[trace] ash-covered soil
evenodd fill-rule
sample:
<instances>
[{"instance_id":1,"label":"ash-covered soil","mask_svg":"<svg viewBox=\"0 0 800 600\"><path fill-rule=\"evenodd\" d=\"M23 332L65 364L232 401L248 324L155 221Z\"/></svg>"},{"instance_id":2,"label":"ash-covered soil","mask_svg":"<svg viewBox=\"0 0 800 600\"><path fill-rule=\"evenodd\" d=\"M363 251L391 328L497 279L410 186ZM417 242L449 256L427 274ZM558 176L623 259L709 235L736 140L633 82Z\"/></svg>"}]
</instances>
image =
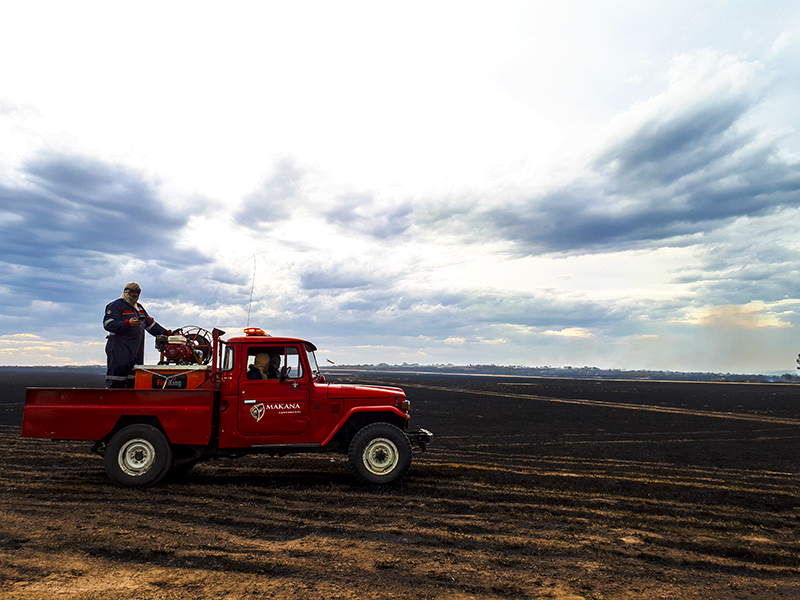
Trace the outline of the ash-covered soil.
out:
<instances>
[{"instance_id":1,"label":"ash-covered soil","mask_svg":"<svg viewBox=\"0 0 800 600\"><path fill-rule=\"evenodd\" d=\"M269 598L324 599L407 598L455 600L499 598L614 599L800 598L800 385L635 382L359 373L337 374L336 380L399 384L408 391L415 423L435 432L434 444L427 453L417 453L408 478L396 488L378 490L356 485L345 459L335 455L245 458L201 464L186 477L150 490L130 490L113 486L88 444L19 438L24 386L101 386L102 373L51 374L28 370L22 374L0 372L0 599L122 599Z\"/></svg>"}]
</instances>

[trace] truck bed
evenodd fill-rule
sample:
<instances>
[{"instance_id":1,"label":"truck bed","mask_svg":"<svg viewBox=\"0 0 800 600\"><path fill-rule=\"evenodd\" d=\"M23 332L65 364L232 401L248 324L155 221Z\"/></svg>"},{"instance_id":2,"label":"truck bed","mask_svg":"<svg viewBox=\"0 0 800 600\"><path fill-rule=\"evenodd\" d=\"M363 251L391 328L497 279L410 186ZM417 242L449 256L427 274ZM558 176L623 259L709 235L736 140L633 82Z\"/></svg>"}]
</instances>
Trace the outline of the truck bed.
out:
<instances>
[{"instance_id":1,"label":"truck bed","mask_svg":"<svg viewBox=\"0 0 800 600\"><path fill-rule=\"evenodd\" d=\"M28 388L23 418L22 437L74 440L101 440L111 432L119 422L124 422L127 417L148 417L158 421L172 444L208 445L211 436L214 401L214 390L148 390L126 389L46 388Z\"/></svg>"}]
</instances>

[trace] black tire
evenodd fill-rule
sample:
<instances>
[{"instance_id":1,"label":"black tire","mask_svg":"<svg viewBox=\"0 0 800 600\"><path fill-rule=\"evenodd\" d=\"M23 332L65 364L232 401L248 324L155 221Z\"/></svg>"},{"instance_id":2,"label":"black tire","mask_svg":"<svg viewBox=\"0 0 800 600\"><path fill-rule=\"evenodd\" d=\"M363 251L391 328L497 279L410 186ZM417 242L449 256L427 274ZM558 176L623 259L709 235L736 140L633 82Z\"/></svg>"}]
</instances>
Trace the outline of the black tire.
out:
<instances>
[{"instance_id":1,"label":"black tire","mask_svg":"<svg viewBox=\"0 0 800 600\"><path fill-rule=\"evenodd\" d=\"M106 470L110 478L116 483L125 487L147 487L159 483L168 473L173 463L172 449L166 436L158 429L150 425L138 424L123 428L112 437L106 448L104 460Z\"/></svg>"},{"instance_id":2,"label":"black tire","mask_svg":"<svg viewBox=\"0 0 800 600\"><path fill-rule=\"evenodd\" d=\"M408 440L402 431L395 426L387 423L373 423L359 430L353 438L349 447L349 460L352 471L361 482L371 484L390 484L399 482L406 474L411 466L412 458L412 449Z\"/></svg>"}]
</instances>

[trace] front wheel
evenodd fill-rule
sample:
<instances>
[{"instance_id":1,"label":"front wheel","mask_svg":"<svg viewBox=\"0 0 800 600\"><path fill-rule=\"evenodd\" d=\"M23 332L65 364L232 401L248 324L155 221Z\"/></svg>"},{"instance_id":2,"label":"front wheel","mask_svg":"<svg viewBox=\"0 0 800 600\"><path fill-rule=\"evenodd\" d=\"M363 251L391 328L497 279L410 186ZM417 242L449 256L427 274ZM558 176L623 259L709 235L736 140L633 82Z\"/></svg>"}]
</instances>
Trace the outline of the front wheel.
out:
<instances>
[{"instance_id":1,"label":"front wheel","mask_svg":"<svg viewBox=\"0 0 800 600\"><path fill-rule=\"evenodd\" d=\"M398 482L403 478L411 466L412 456L412 448L404 433L399 428L387 423L375 423L366 426L357 432L349 445L349 460L351 468L358 479L364 483L379 484L389 484Z\"/></svg>"},{"instance_id":2,"label":"front wheel","mask_svg":"<svg viewBox=\"0 0 800 600\"><path fill-rule=\"evenodd\" d=\"M155 485L165 477L172 466L173 460L172 449L166 436L158 429L150 425L138 424L123 428L112 437L106 448L104 460L107 473L114 482L124 487L145 487Z\"/></svg>"}]
</instances>

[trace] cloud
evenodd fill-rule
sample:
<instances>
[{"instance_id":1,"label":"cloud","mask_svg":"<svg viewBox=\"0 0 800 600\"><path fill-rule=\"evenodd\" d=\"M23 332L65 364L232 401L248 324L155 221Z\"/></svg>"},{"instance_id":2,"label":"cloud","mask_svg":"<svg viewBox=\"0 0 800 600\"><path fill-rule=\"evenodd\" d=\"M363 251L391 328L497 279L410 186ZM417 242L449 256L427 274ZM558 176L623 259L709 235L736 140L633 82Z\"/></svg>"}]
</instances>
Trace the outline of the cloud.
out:
<instances>
[{"instance_id":1,"label":"cloud","mask_svg":"<svg viewBox=\"0 0 800 600\"><path fill-rule=\"evenodd\" d=\"M303 201L302 187L305 174L291 158L281 158L275 165L272 176L264 182L259 190L245 198L240 209L235 213L234 218L237 223L246 227L260 229L269 228L279 223L290 219L297 208Z\"/></svg>"},{"instance_id":2,"label":"cloud","mask_svg":"<svg viewBox=\"0 0 800 600\"><path fill-rule=\"evenodd\" d=\"M738 305L757 300L768 302L778 302L790 298L800 298L800 248L797 243L797 221L800 217L800 209L787 209L770 216L742 218L706 236L705 243L696 249L696 259L672 279L675 283L689 285L698 304Z\"/></svg>"},{"instance_id":3,"label":"cloud","mask_svg":"<svg viewBox=\"0 0 800 600\"><path fill-rule=\"evenodd\" d=\"M207 265L210 259L201 252L181 245L181 234L190 217L172 210L160 196L155 184L135 170L74 154L42 154L28 160L22 167L23 184L0 184L0 289L4 290L4 312L0 319L5 330L21 327L35 318L49 320L49 315L59 313L61 323L86 322L79 310L98 303L97 295L113 294L105 302L118 295L125 281L136 279L147 285L148 280ZM108 290L105 285L111 278L116 280Z\"/></svg>"},{"instance_id":4,"label":"cloud","mask_svg":"<svg viewBox=\"0 0 800 600\"><path fill-rule=\"evenodd\" d=\"M416 337L444 340L468 340L506 338L527 339L549 330L564 335L588 337L590 329L609 329L648 309L635 303L602 302L579 298L565 298L556 294L515 292L506 290L469 290L456 291L434 287L414 288L402 281L392 282L389 277L377 283L338 288L342 282L334 272L332 282L314 279L315 284L327 282L326 286L304 286L296 297L290 301L291 317L283 323L286 328L313 328L314 335L349 336L376 336L381 339L397 336L408 339Z\"/></svg>"},{"instance_id":5,"label":"cloud","mask_svg":"<svg viewBox=\"0 0 800 600\"><path fill-rule=\"evenodd\" d=\"M24 166L23 173L29 183L27 187L0 186L0 201L3 207L3 217L0 224L0 251L5 261L23 265L52 267L56 265L70 270L78 268L75 258L96 258L102 255L133 256L158 260L168 256L169 260L195 264L206 259L178 248L174 240L174 232L186 224L188 217L171 213L159 197L153 185L137 172L89 158L69 155L44 155L31 160Z\"/></svg>"},{"instance_id":6,"label":"cloud","mask_svg":"<svg viewBox=\"0 0 800 600\"><path fill-rule=\"evenodd\" d=\"M16 334L12 334L0 336L0 340L5 341L23 341L30 342L36 340L40 340L41 336L35 334L25 333L20 333Z\"/></svg>"},{"instance_id":7,"label":"cloud","mask_svg":"<svg viewBox=\"0 0 800 600\"><path fill-rule=\"evenodd\" d=\"M727 327L748 329L755 328L781 328L792 327L792 324L781 320L780 316L776 314L762 302L754 302L746 305L732 306L718 306L706 308L693 317L691 321L703 326Z\"/></svg>"},{"instance_id":8,"label":"cloud","mask_svg":"<svg viewBox=\"0 0 800 600\"><path fill-rule=\"evenodd\" d=\"M792 38L792 34L788 32L782 32L775 40L770 48L769 53L772 57L776 56L785 50L791 44Z\"/></svg>"},{"instance_id":9,"label":"cloud","mask_svg":"<svg viewBox=\"0 0 800 600\"><path fill-rule=\"evenodd\" d=\"M32 116L37 116L40 112L33 106L28 104L16 102L8 98L0 97L0 115L4 115L19 118L26 118Z\"/></svg>"},{"instance_id":10,"label":"cloud","mask_svg":"<svg viewBox=\"0 0 800 600\"><path fill-rule=\"evenodd\" d=\"M612 131L582 174L552 189L470 215L486 235L499 235L517 244L526 252L585 252L686 243L739 217L770 214L782 208L800 206L800 171L797 164L783 157L774 136L758 133L746 125L746 116L759 102L759 91L765 84L757 79L758 65L734 60L728 56L704 52L676 60L667 92L633 108L615 120Z\"/></svg>"},{"instance_id":11,"label":"cloud","mask_svg":"<svg viewBox=\"0 0 800 600\"><path fill-rule=\"evenodd\" d=\"M345 233L355 233L365 235L382 240L399 237L407 233L413 222L414 212L411 203L406 201L379 201L372 193L348 193L339 197L334 207L325 212L326 221L337 226Z\"/></svg>"},{"instance_id":12,"label":"cloud","mask_svg":"<svg viewBox=\"0 0 800 600\"><path fill-rule=\"evenodd\" d=\"M793 348L792 328L768 323L799 325L800 258L795 225L800 217L800 175L797 141L797 48L792 8L701 11L688 23L684 11L666 7L573 12L459 8L454 29L451 9L416 8L376 29L338 8L313 23L293 9L245 18L250 32L263 31L263 21L291 21L277 36L242 35L241 28L219 28L219 15L201 15L193 30L219 33L214 51L185 54L203 36L161 36L170 43L148 49L118 42L136 38L138 21L108 37L103 28L85 28L82 44L63 43L76 29L62 26L45 37L21 27L0 43L20 60L5 61L0 119L0 332L38 334L25 347L52 346L51 340L72 339L74 345L46 353L103 359L101 310L130 279L143 284L145 306L164 326L218 326L235 335L248 320L270 331L359 348L354 360L398 362L413 357L431 361L637 365L646 360L655 367L721 364L714 351L720 340L759 338L758 365L779 354L772 337ZM101 82L87 59L97 47L116 47L101 59L115 62ZM179 11L160 20L159 32L173 30ZM731 51L699 50L705 43ZM416 44L397 44L411 32ZM175 63L188 76L175 78ZM52 94L55 88L81 93Z\"/></svg>"},{"instance_id":13,"label":"cloud","mask_svg":"<svg viewBox=\"0 0 800 600\"><path fill-rule=\"evenodd\" d=\"M543 332L545 335L549 335L565 337L580 338L592 338L592 333L583 328L567 328L560 330L547 330Z\"/></svg>"},{"instance_id":14,"label":"cloud","mask_svg":"<svg viewBox=\"0 0 800 600\"><path fill-rule=\"evenodd\" d=\"M300 279L301 287L306 290L349 290L369 287L375 279L371 273L364 272L360 272L353 270L313 270L302 275Z\"/></svg>"},{"instance_id":15,"label":"cloud","mask_svg":"<svg viewBox=\"0 0 800 600\"><path fill-rule=\"evenodd\" d=\"M55 341L44 336L26 333L0 335L0 358L5 364L24 365L57 365L98 363L97 358L90 357L88 352L97 351L105 342L65 341Z\"/></svg>"},{"instance_id":16,"label":"cloud","mask_svg":"<svg viewBox=\"0 0 800 600\"><path fill-rule=\"evenodd\" d=\"M345 237L357 237L382 240L398 237L406 233L413 224L415 217L412 202L384 198L372 191L341 191L341 184L327 180L318 168L300 167L294 159L282 158L275 163L271 176L265 180L258 190L245 198L240 208L234 214L235 222L249 229L274 232L277 225L302 220L308 222L317 219L326 227L333 226L337 235ZM292 243L288 239L281 243Z\"/></svg>"}]
</instances>

